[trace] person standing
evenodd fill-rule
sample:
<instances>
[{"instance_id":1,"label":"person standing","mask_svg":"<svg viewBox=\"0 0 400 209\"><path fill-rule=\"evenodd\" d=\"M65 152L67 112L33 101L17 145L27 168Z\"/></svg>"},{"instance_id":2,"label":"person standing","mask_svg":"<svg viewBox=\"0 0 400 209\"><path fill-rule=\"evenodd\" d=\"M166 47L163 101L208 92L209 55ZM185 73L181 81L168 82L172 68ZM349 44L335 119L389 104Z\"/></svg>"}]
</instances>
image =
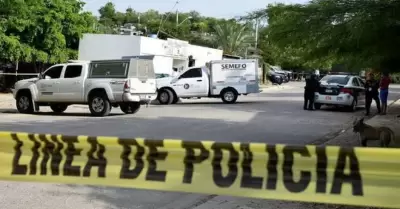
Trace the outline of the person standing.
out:
<instances>
[{"instance_id":1,"label":"person standing","mask_svg":"<svg viewBox=\"0 0 400 209\"><path fill-rule=\"evenodd\" d=\"M387 102L389 91L389 85L391 82L391 80L388 73L386 72L384 72L382 77L380 81L379 88L380 86L380 94L379 94L382 105L382 113L384 116L387 112Z\"/></svg>"},{"instance_id":2,"label":"person standing","mask_svg":"<svg viewBox=\"0 0 400 209\"><path fill-rule=\"evenodd\" d=\"M367 117L370 113L370 108L373 100L375 101L378 111L379 114L381 111L380 103L378 95L379 95L378 88L379 90L379 84L373 77L371 73L368 73L366 76L366 82L364 88L365 86L366 96L366 102L365 106L366 110L366 115Z\"/></svg>"},{"instance_id":3,"label":"person standing","mask_svg":"<svg viewBox=\"0 0 400 209\"><path fill-rule=\"evenodd\" d=\"M319 86L319 82L317 79L315 74L312 74L311 77L306 79L306 85L304 88L304 104L303 109L306 110L314 110L314 106L315 92L318 90Z\"/></svg>"},{"instance_id":4,"label":"person standing","mask_svg":"<svg viewBox=\"0 0 400 209\"><path fill-rule=\"evenodd\" d=\"M173 70L171 76L174 77L178 76L179 72L178 74L178 68L173 67Z\"/></svg>"}]
</instances>

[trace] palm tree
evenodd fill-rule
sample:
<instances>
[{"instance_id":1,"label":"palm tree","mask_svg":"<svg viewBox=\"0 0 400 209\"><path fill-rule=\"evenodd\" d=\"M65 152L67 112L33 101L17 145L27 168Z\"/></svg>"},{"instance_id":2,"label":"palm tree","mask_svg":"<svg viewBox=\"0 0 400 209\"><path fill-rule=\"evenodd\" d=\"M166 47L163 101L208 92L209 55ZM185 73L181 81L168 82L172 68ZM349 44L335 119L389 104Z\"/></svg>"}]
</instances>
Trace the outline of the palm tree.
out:
<instances>
[{"instance_id":1,"label":"palm tree","mask_svg":"<svg viewBox=\"0 0 400 209\"><path fill-rule=\"evenodd\" d=\"M215 41L217 46L224 51L225 54L239 55L243 53L250 42L251 35L248 30L248 28L244 25L232 22L225 22L218 24L214 27L215 33Z\"/></svg>"}]
</instances>

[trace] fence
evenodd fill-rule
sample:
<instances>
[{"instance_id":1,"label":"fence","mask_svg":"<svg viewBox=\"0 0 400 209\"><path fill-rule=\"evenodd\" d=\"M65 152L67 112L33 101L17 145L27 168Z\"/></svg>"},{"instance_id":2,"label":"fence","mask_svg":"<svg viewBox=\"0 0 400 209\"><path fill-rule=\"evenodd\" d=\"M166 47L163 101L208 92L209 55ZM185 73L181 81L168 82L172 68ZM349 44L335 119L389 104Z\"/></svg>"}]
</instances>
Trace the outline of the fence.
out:
<instances>
[{"instance_id":1,"label":"fence","mask_svg":"<svg viewBox=\"0 0 400 209\"><path fill-rule=\"evenodd\" d=\"M14 84L18 81L20 80L27 79L31 78L36 77L40 74L38 73L20 73L14 72L16 73L10 73L0 72L0 92L10 92L10 89L13 88Z\"/></svg>"}]
</instances>

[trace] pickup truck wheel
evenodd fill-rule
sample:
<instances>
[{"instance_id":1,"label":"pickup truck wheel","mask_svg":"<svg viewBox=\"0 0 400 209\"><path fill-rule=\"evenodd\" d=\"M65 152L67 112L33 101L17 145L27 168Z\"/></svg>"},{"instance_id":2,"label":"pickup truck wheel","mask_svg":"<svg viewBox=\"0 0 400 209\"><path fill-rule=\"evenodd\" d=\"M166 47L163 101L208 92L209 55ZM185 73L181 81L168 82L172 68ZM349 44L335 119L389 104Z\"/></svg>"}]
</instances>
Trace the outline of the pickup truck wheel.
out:
<instances>
[{"instance_id":1,"label":"pickup truck wheel","mask_svg":"<svg viewBox=\"0 0 400 209\"><path fill-rule=\"evenodd\" d=\"M121 104L120 107L121 111L125 113L126 114L134 114L139 111L139 110L141 106L139 102L134 102L136 103Z\"/></svg>"},{"instance_id":2,"label":"pickup truck wheel","mask_svg":"<svg viewBox=\"0 0 400 209\"><path fill-rule=\"evenodd\" d=\"M238 94L232 89L225 89L221 94L221 98L224 103L231 104L235 103L238 97Z\"/></svg>"},{"instance_id":3,"label":"pickup truck wheel","mask_svg":"<svg viewBox=\"0 0 400 209\"><path fill-rule=\"evenodd\" d=\"M34 112L34 109L32 99L30 94L28 93L19 93L16 99L16 104L18 112L28 114L30 114Z\"/></svg>"},{"instance_id":4,"label":"pickup truck wheel","mask_svg":"<svg viewBox=\"0 0 400 209\"><path fill-rule=\"evenodd\" d=\"M96 94L92 96L91 96L89 100L89 108L92 115L97 117L108 116L111 111L111 107L112 109L110 102L105 94Z\"/></svg>"},{"instance_id":5,"label":"pickup truck wheel","mask_svg":"<svg viewBox=\"0 0 400 209\"><path fill-rule=\"evenodd\" d=\"M157 100L158 100L160 104L164 105L171 104L173 103L174 95L171 90L167 89L163 89L158 92Z\"/></svg>"},{"instance_id":6,"label":"pickup truck wheel","mask_svg":"<svg viewBox=\"0 0 400 209\"><path fill-rule=\"evenodd\" d=\"M175 104L178 103L179 99L179 97L177 97L173 96L173 100L171 104Z\"/></svg>"},{"instance_id":7,"label":"pickup truck wheel","mask_svg":"<svg viewBox=\"0 0 400 209\"><path fill-rule=\"evenodd\" d=\"M67 109L68 105L58 104L53 104L55 105L50 105L50 109L51 108L53 112L58 113L62 113Z\"/></svg>"}]
</instances>

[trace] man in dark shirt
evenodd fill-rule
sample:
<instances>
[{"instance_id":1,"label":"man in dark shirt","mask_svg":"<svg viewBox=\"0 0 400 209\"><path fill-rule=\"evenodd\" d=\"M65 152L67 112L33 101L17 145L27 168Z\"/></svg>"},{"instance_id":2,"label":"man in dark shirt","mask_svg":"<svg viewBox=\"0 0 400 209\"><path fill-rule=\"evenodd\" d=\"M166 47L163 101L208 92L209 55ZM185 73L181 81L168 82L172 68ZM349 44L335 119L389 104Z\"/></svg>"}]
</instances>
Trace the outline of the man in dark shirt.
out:
<instances>
[{"instance_id":1,"label":"man in dark shirt","mask_svg":"<svg viewBox=\"0 0 400 209\"><path fill-rule=\"evenodd\" d=\"M315 74L312 74L311 77L306 79L306 84L304 94L304 104L303 109L306 110L313 110L315 96L315 92L317 92L320 84L319 83ZM307 107L308 105L308 109Z\"/></svg>"},{"instance_id":2,"label":"man in dark shirt","mask_svg":"<svg viewBox=\"0 0 400 209\"><path fill-rule=\"evenodd\" d=\"M373 100L375 101L378 111L379 114L381 112L380 103L379 96L378 98L379 93L378 91L379 87L379 83L375 80L371 74L372 73L368 73L366 76L365 90L366 92L366 106L365 104L366 111L366 115L367 117L370 113L370 108Z\"/></svg>"},{"instance_id":3,"label":"man in dark shirt","mask_svg":"<svg viewBox=\"0 0 400 209\"><path fill-rule=\"evenodd\" d=\"M194 67L195 65L195 60L191 54L188 58L188 67Z\"/></svg>"}]
</instances>

